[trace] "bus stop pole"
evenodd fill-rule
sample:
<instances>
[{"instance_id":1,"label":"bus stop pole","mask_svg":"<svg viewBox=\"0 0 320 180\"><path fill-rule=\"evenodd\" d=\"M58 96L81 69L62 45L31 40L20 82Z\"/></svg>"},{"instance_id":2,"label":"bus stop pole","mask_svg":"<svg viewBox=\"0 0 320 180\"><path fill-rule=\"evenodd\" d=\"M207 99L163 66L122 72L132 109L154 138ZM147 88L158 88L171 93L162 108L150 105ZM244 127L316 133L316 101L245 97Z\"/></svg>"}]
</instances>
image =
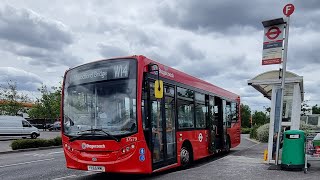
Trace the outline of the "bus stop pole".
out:
<instances>
[{"instance_id":1,"label":"bus stop pole","mask_svg":"<svg viewBox=\"0 0 320 180\"><path fill-rule=\"evenodd\" d=\"M287 58L288 42L289 30L289 26L290 16L288 16L287 19L285 30L285 39L284 44L283 61L282 75L281 80L282 78L281 86L281 102L280 111L279 124L279 128L277 134L278 132L277 139L276 154L276 158L275 162L277 166L278 165L279 157L280 138L282 126L281 127L282 123L283 105L284 103L285 83L285 79L286 69Z\"/></svg>"}]
</instances>

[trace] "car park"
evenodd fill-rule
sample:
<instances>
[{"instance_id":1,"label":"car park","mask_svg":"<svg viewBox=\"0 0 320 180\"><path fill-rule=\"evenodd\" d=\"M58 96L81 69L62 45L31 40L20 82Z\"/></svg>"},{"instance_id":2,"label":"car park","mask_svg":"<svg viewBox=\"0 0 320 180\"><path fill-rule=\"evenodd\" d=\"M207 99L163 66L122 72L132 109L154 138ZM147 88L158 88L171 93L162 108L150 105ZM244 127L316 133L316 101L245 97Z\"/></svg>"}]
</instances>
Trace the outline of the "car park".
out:
<instances>
[{"instance_id":1,"label":"car park","mask_svg":"<svg viewBox=\"0 0 320 180\"><path fill-rule=\"evenodd\" d=\"M51 131L56 130L60 130L61 128L61 122L59 121L57 121L53 123L48 129Z\"/></svg>"}]
</instances>

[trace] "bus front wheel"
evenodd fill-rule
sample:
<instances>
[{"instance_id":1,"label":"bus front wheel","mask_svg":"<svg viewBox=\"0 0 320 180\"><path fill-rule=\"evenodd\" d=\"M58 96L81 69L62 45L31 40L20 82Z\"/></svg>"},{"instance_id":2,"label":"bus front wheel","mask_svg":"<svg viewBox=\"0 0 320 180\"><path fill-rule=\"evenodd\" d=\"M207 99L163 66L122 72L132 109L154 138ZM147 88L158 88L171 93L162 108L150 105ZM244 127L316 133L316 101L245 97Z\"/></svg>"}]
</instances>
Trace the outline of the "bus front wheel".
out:
<instances>
[{"instance_id":1,"label":"bus front wheel","mask_svg":"<svg viewBox=\"0 0 320 180\"><path fill-rule=\"evenodd\" d=\"M181 148L180 157L181 155L181 163L182 167L186 167L191 164L191 160L192 156L191 151L190 149L184 146L184 147Z\"/></svg>"}]
</instances>

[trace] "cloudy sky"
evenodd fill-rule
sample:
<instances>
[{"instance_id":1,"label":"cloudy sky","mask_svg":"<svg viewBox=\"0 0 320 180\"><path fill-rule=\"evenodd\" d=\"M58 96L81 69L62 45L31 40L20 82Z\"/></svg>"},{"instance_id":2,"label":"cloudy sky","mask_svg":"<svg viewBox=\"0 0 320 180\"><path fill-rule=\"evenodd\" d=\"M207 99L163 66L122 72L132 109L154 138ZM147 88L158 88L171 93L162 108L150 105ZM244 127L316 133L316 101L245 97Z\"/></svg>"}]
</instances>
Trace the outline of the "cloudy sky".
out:
<instances>
[{"instance_id":1,"label":"cloudy sky","mask_svg":"<svg viewBox=\"0 0 320 180\"><path fill-rule=\"evenodd\" d=\"M150 1L138 0L76 0L59 0L55 1L43 0L22 1L18 0L1 0L0 5L0 84L10 80L17 81L18 89L36 96L38 87L43 83L50 86L59 84L66 69L87 62L103 58L140 54L183 71L234 92L240 95L243 103L248 104L253 109L261 109L265 106L269 106L271 102L246 83L248 80L263 72L271 70L278 70L280 65L261 66L263 31L262 21L283 17L282 10L283 6L288 3L293 3L297 9L291 17L287 70L304 77L305 98L311 104L320 103L320 50L320 0L259 0L255 1L249 0L236 1L232 0L157 0Z\"/></svg>"}]
</instances>

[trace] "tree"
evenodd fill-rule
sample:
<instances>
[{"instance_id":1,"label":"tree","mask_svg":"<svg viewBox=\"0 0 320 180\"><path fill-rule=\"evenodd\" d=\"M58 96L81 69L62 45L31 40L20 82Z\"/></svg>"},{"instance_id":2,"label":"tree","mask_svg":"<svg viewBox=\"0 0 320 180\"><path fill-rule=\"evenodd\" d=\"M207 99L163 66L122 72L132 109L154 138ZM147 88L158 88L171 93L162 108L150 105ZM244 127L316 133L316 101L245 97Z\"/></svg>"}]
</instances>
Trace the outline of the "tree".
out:
<instances>
[{"instance_id":1,"label":"tree","mask_svg":"<svg viewBox=\"0 0 320 180\"><path fill-rule=\"evenodd\" d=\"M240 109L241 113L241 127L248 128L250 127L250 123L251 111L249 106L247 105L242 104L240 105L241 111Z\"/></svg>"},{"instance_id":2,"label":"tree","mask_svg":"<svg viewBox=\"0 0 320 180\"><path fill-rule=\"evenodd\" d=\"M320 106L319 108L317 104L313 106L312 107L312 114L320 114Z\"/></svg>"},{"instance_id":3,"label":"tree","mask_svg":"<svg viewBox=\"0 0 320 180\"><path fill-rule=\"evenodd\" d=\"M54 91L50 91L45 85L42 85L42 87L38 89L42 95L40 99L37 99L36 104L28 113L31 118L50 119L55 119L59 118L60 113L61 93L61 86L59 87L54 87L50 88Z\"/></svg>"},{"instance_id":4,"label":"tree","mask_svg":"<svg viewBox=\"0 0 320 180\"><path fill-rule=\"evenodd\" d=\"M310 113L310 109L311 110L309 105L304 102L303 102L301 106L301 115L304 116L308 113Z\"/></svg>"},{"instance_id":5,"label":"tree","mask_svg":"<svg viewBox=\"0 0 320 180\"><path fill-rule=\"evenodd\" d=\"M30 100L27 95L18 92L16 82L12 82L11 80L9 81L8 81L6 85L0 85L0 102L1 100L0 107L0 114L3 115L9 115L14 116L22 114L25 110L23 104L24 103L29 102Z\"/></svg>"},{"instance_id":6,"label":"tree","mask_svg":"<svg viewBox=\"0 0 320 180\"><path fill-rule=\"evenodd\" d=\"M252 124L257 125L263 125L267 123L269 123L269 119L267 115L264 112L260 111L255 111L252 116Z\"/></svg>"},{"instance_id":7,"label":"tree","mask_svg":"<svg viewBox=\"0 0 320 180\"><path fill-rule=\"evenodd\" d=\"M269 117L271 112L271 107L266 107L264 106L265 111L268 115Z\"/></svg>"}]
</instances>

